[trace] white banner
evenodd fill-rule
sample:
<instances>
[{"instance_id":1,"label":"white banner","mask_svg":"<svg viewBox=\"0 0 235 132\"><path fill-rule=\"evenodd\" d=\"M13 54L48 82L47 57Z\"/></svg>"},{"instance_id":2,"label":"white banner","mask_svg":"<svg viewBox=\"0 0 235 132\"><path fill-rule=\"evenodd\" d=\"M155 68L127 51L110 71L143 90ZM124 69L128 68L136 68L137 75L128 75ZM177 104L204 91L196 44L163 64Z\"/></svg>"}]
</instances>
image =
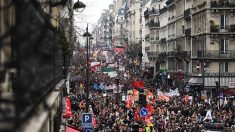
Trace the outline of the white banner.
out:
<instances>
[{"instance_id":1,"label":"white banner","mask_svg":"<svg viewBox=\"0 0 235 132\"><path fill-rule=\"evenodd\" d=\"M174 89L176 90L170 90L170 92L167 92L163 93L162 91L158 90L158 95L163 95L171 97L174 96L179 96L180 95L179 92L178 88Z\"/></svg>"}]
</instances>

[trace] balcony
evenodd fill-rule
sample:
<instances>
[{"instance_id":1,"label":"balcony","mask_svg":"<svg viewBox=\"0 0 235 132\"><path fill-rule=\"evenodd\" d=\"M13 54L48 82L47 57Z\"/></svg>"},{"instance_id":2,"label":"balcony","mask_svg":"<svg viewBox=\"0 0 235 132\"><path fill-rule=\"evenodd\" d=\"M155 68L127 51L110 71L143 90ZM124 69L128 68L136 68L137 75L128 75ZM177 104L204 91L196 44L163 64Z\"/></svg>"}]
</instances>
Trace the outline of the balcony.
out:
<instances>
[{"instance_id":1,"label":"balcony","mask_svg":"<svg viewBox=\"0 0 235 132\"><path fill-rule=\"evenodd\" d=\"M149 24L149 28L159 28L160 26L160 22L159 21L157 22L151 21Z\"/></svg>"},{"instance_id":2,"label":"balcony","mask_svg":"<svg viewBox=\"0 0 235 132\"><path fill-rule=\"evenodd\" d=\"M167 57L170 58L184 59L190 58L191 54L191 52L189 51L171 51L167 53Z\"/></svg>"},{"instance_id":3,"label":"balcony","mask_svg":"<svg viewBox=\"0 0 235 132\"><path fill-rule=\"evenodd\" d=\"M145 19L148 19L149 15L149 11L148 8L145 12L144 10L144 15Z\"/></svg>"},{"instance_id":4,"label":"balcony","mask_svg":"<svg viewBox=\"0 0 235 132\"><path fill-rule=\"evenodd\" d=\"M153 8L153 9L149 11L149 15L159 15L160 14L159 10Z\"/></svg>"},{"instance_id":5,"label":"balcony","mask_svg":"<svg viewBox=\"0 0 235 132\"><path fill-rule=\"evenodd\" d=\"M184 13L184 19L186 20L190 20L191 16L190 17L191 13L191 9L189 8L185 10Z\"/></svg>"},{"instance_id":6,"label":"balcony","mask_svg":"<svg viewBox=\"0 0 235 132\"><path fill-rule=\"evenodd\" d=\"M145 36L145 40L147 40L148 41L150 37L150 35L148 34L146 35Z\"/></svg>"},{"instance_id":7,"label":"balcony","mask_svg":"<svg viewBox=\"0 0 235 132\"><path fill-rule=\"evenodd\" d=\"M152 21L149 23L149 28L159 28L160 26L160 22L156 22Z\"/></svg>"},{"instance_id":8,"label":"balcony","mask_svg":"<svg viewBox=\"0 0 235 132\"><path fill-rule=\"evenodd\" d=\"M219 25L212 25L214 26L210 26L210 31L213 33L218 33L219 31Z\"/></svg>"},{"instance_id":9,"label":"balcony","mask_svg":"<svg viewBox=\"0 0 235 132\"><path fill-rule=\"evenodd\" d=\"M204 53L205 51L204 55L204 59L235 59L235 50L220 51L219 53L219 50L205 50ZM204 51L201 50L197 51L197 57L203 59L203 52Z\"/></svg>"},{"instance_id":10,"label":"balcony","mask_svg":"<svg viewBox=\"0 0 235 132\"><path fill-rule=\"evenodd\" d=\"M219 26L221 25L216 25L210 26L210 29L211 33L220 33L229 32L227 33L231 32L229 33L234 32L235 32L235 24L231 24L233 25L227 25L223 27Z\"/></svg>"},{"instance_id":11,"label":"balcony","mask_svg":"<svg viewBox=\"0 0 235 132\"><path fill-rule=\"evenodd\" d=\"M187 28L189 29L185 29L185 36L189 37L190 35L191 37L191 28Z\"/></svg>"},{"instance_id":12,"label":"balcony","mask_svg":"<svg viewBox=\"0 0 235 132\"><path fill-rule=\"evenodd\" d=\"M176 1L174 0L167 0L166 3L167 7L168 6L174 3Z\"/></svg>"},{"instance_id":13,"label":"balcony","mask_svg":"<svg viewBox=\"0 0 235 132\"><path fill-rule=\"evenodd\" d=\"M175 57L175 51L171 51L167 52L167 54L168 58L172 58Z\"/></svg>"},{"instance_id":14,"label":"balcony","mask_svg":"<svg viewBox=\"0 0 235 132\"><path fill-rule=\"evenodd\" d=\"M224 1L221 0L219 1L212 1L211 4L211 8L218 8L222 9L223 8L231 8L235 7L235 3L233 2L234 3L227 1L226 2L223 0Z\"/></svg>"},{"instance_id":15,"label":"balcony","mask_svg":"<svg viewBox=\"0 0 235 132\"><path fill-rule=\"evenodd\" d=\"M166 43L166 38L162 38L160 41L160 43Z\"/></svg>"},{"instance_id":16,"label":"balcony","mask_svg":"<svg viewBox=\"0 0 235 132\"><path fill-rule=\"evenodd\" d=\"M159 53L157 52L147 52L148 59L149 58L157 58Z\"/></svg>"},{"instance_id":17,"label":"balcony","mask_svg":"<svg viewBox=\"0 0 235 132\"><path fill-rule=\"evenodd\" d=\"M168 39L174 39L175 38L175 34L169 34L168 37Z\"/></svg>"},{"instance_id":18,"label":"balcony","mask_svg":"<svg viewBox=\"0 0 235 132\"><path fill-rule=\"evenodd\" d=\"M159 10L160 15L161 14L165 13L166 11L167 13L167 7L165 7Z\"/></svg>"}]
</instances>

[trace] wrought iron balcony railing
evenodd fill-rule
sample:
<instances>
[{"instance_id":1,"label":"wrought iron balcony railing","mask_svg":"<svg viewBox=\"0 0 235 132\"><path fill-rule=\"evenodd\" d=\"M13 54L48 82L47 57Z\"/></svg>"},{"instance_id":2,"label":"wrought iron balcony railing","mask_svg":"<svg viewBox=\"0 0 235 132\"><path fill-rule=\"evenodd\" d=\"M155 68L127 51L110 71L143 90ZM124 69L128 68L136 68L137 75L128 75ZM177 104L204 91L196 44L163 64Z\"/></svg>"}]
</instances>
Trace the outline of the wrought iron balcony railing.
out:
<instances>
[{"instance_id":1,"label":"wrought iron balcony railing","mask_svg":"<svg viewBox=\"0 0 235 132\"><path fill-rule=\"evenodd\" d=\"M191 56L191 52L189 51L170 51L167 53L167 57L172 58L184 59Z\"/></svg>"},{"instance_id":2,"label":"wrought iron balcony railing","mask_svg":"<svg viewBox=\"0 0 235 132\"><path fill-rule=\"evenodd\" d=\"M150 15L159 15L160 14L159 10L153 8L153 10L152 8L149 12Z\"/></svg>"},{"instance_id":3,"label":"wrought iron balcony railing","mask_svg":"<svg viewBox=\"0 0 235 132\"><path fill-rule=\"evenodd\" d=\"M191 36L191 28L187 28L189 29L185 29L185 36Z\"/></svg>"},{"instance_id":4,"label":"wrought iron balcony railing","mask_svg":"<svg viewBox=\"0 0 235 132\"><path fill-rule=\"evenodd\" d=\"M226 25L222 27L223 26L217 25L210 26L210 31L213 33L227 32L235 32L235 24L230 24L232 25Z\"/></svg>"},{"instance_id":5,"label":"wrought iron balcony railing","mask_svg":"<svg viewBox=\"0 0 235 132\"><path fill-rule=\"evenodd\" d=\"M160 14L162 14L166 12L167 12L167 7L165 7L159 10Z\"/></svg>"},{"instance_id":6,"label":"wrought iron balcony railing","mask_svg":"<svg viewBox=\"0 0 235 132\"><path fill-rule=\"evenodd\" d=\"M230 8L235 7L235 3L233 2L232 2L221 0L217 1L215 0L211 2L211 8Z\"/></svg>"},{"instance_id":7,"label":"wrought iron balcony railing","mask_svg":"<svg viewBox=\"0 0 235 132\"><path fill-rule=\"evenodd\" d=\"M176 1L174 0L167 0L166 2L167 6L168 6L174 3Z\"/></svg>"},{"instance_id":8,"label":"wrought iron balcony railing","mask_svg":"<svg viewBox=\"0 0 235 132\"><path fill-rule=\"evenodd\" d=\"M235 50L220 51L218 50L205 50L204 52L204 56L203 57L203 52L202 50L198 50L200 51L197 51L197 56L198 58L213 59L235 59Z\"/></svg>"},{"instance_id":9,"label":"wrought iron balcony railing","mask_svg":"<svg viewBox=\"0 0 235 132\"><path fill-rule=\"evenodd\" d=\"M191 10L190 8L189 8L185 10L184 13L184 17L185 19L189 19L190 18Z\"/></svg>"},{"instance_id":10,"label":"wrought iron balcony railing","mask_svg":"<svg viewBox=\"0 0 235 132\"><path fill-rule=\"evenodd\" d=\"M166 38L163 38L159 41L162 43L166 43Z\"/></svg>"}]
</instances>

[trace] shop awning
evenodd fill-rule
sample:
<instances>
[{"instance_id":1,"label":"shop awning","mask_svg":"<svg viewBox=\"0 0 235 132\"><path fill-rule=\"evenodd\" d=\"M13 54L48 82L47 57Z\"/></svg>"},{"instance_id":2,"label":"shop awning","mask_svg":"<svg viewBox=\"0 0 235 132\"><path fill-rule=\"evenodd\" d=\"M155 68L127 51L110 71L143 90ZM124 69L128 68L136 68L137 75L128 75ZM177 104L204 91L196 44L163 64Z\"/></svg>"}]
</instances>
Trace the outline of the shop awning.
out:
<instances>
[{"instance_id":1,"label":"shop awning","mask_svg":"<svg viewBox=\"0 0 235 132\"><path fill-rule=\"evenodd\" d=\"M194 86L198 86L203 84L203 78L201 77L191 77L188 82L190 84L188 85Z\"/></svg>"}]
</instances>

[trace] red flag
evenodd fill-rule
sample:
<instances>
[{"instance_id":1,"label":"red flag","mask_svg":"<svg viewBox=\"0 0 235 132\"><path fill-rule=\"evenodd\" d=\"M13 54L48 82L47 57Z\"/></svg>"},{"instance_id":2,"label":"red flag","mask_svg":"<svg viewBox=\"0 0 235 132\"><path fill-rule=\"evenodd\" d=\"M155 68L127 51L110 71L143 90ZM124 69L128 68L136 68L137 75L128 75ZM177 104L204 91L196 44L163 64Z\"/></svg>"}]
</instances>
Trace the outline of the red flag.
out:
<instances>
[{"instance_id":1,"label":"red flag","mask_svg":"<svg viewBox=\"0 0 235 132\"><path fill-rule=\"evenodd\" d=\"M97 126L96 122L96 118L94 117L92 120L93 129L94 128L98 127Z\"/></svg>"},{"instance_id":2,"label":"red flag","mask_svg":"<svg viewBox=\"0 0 235 132\"><path fill-rule=\"evenodd\" d=\"M149 91L148 90L146 97L147 101L151 101L151 98L153 98L153 93Z\"/></svg>"},{"instance_id":3,"label":"red flag","mask_svg":"<svg viewBox=\"0 0 235 132\"><path fill-rule=\"evenodd\" d=\"M147 115L145 118L145 123L146 121L147 126L153 126L153 125L150 118L151 118L151 115Z\"/></svg>"},{"instance_id":4,"label":"red flag","mask_svg":"<svg viewBox=\"0 0 235 132\"><path fill-rule=\"evenodd\" d=\"M69 117L73 116L72 115L71 108L71 103L69 98L67 97L66 96L65 103L66 106L65 110L65 114L63 116L64 118Z\"/></svg>"},{"instance_id":5,"label":"red flag","mask_svg":"<svg viewBox=\"0 0 235 132\"><path fill-rule=\"evenodd\" d=\"M126 106L129 110L132 104L132 97L133 96L129 95L127 100L124 102L126 102Z\"/></svg>"},{"instance_id":6,"label":"red flag","mask_svg":"<svg viewBox=\"0 0 235 132\"><path fill-rule=\"evenodd\" d=\"M187 94L184 99L185 100L185 104L188 105L189 100L189 96Z\"/></svg>"},{"instance_id":7,"label":"red flag","mask_svg":"<svg viewBox=\"0 0 235 132\"><path fill-rule=\"evenodd\" d=\"M146 106L147 111L148 109L149 114L147 115L152 115L155 111L153 107L149 102Z\"/></svg>"},{"instance_id":8,"label":"red flag","mask_svg":"<svg viewBox=\"0 0 235 132\"><path fill-rule=\"evenodd\" d=\"M139 91L135 89L131 90L133 91L133 96L134 100L138 100L139 98Z\"/></svg>"},{"instance_id":9,"label":"red flag","mask_svg":"<svg viewBox=\"0 0 235 132\"><path fill-rule=\"evenodd\" d=\"M135 111L134 116L134 120L137 121L139 120L139 115L138 111Z\"/></svg>"},{"instance_id":10,"label":"red flag","mask_svg":"<svg viewBox=\"0 0 235 132\"><path fill-rule=\"evenodd\" d=\"M132 81L132 87L134 88L138 88L136 89L140 88L144 88L144 81L134 81L133 83Z\"/></svg>"}]
</instances>

